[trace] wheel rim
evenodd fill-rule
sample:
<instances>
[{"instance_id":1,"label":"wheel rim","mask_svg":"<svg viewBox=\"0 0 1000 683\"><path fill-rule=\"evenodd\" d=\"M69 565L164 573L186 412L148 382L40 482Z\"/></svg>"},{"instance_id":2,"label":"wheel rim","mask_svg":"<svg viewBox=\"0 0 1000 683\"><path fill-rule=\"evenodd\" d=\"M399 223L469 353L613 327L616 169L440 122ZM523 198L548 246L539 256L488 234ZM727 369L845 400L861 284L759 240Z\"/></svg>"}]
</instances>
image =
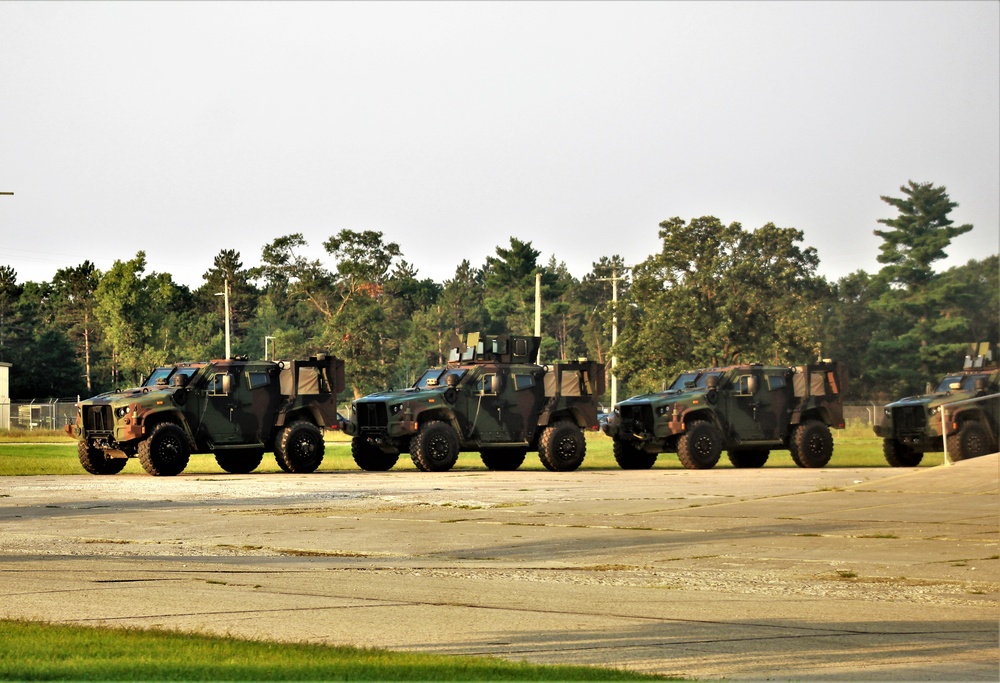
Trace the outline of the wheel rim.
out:
<instances>
[{"instance_id":1,"label":"wheel rim","mask_svg":"<svg viewBox=\"0 0 1000 683\"><path fill-rule=\"evenodd\" d=\"M555 455L559 460L566 461L574 459L577 454L577 447L575 439L570 436L566 436L558 441L555 451Z\"/></svg>"},{"instance_id":2,"label":"wheel rim","mask_svg":"<svg viewBox=\"0 0 1000 683\"><path fill-rule=\"evenodd\" d=\"M298 457L302 459L308 459L313 458L317 450L317 446L314 440L307 434L304 434L295 441L293 451L296 455Z\"/></svg>"},{"instance_id":3,"label":"wheel rim","mask_svg":"<svg viewBox=\"0 0 1000 683\"><path fill-rule=\"evenodd\" d=\"M986 444L982 434L975 430L967 435L966 449L970 455L975 456L981 455L987 452Z\"/></svg>"},{"instance_id":4,"label":"wheel rim","mask_svg":"<svg viewBox=\"0 0 1000 683\"><path fill-rule=\"evenodd\" d=\"M712 458L713 452L714 440L708 436L703 436L694 443L694 451L695 455L698 459L707 461Z\"/></svg>"},{"instance_id":5,"label":"wheel rim","mask_svg":"<svg viewBox=\"0 0 1000 683\"><path fill-rule=\"evenodd\" d=\"M442 436L435 436L429 440L427 450L429 457L433 460L438 462L447 460L450 456L450 445L448 439Z\"/></svg>"},{"instance_id":6,"label":"wheel rim","mask_svg":"<svg viewBox=\"0 0 1000 683\"><path fill-rule=\"evenodd\" d=\"M157 445L156 452L156 457L164 463L173 463L178 462L182 459L183 445L178 437L172 434L162 436Z\"/></svg>"}]
</instances>

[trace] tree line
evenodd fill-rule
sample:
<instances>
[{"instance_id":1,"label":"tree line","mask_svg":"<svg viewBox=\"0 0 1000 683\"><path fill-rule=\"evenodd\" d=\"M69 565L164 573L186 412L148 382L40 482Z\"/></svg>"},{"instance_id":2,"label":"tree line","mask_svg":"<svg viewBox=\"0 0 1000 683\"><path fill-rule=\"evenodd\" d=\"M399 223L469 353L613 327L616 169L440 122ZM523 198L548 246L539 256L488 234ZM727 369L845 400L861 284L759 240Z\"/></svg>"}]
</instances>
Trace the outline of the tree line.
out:
<instances>
[{"instance_id":1,"label":"tree line","mask_svg":"<svg viewBox=\"0 0 1000 683\"><path fill-rule=\"evenodd\" d=\"M259 266L245 267L239 250L221 250L195 290L177 283L166 273L148 272L144 251L102 273L91 261L58 270L50 282L18 282L14 268L0 265L0 361L12 363L10 394L14 400L94 394L139 382L157 364L225 356L223 290L228 281L233 354L259 358L271 350L281 359L328 351L344 359L353 395L410 385L426 366L443 363L468 332L533 334L536 273L541 275L544 362L585 356L608 364L617 355L617 373L624 393L658 390L681 369L753 362L792 365L822 357L840 360L849 367L851 400L880 400L920 391L941 373L960 367L966 346L973 341L996 341L1000 324L1000 268L996 254L939 273L934 268L954 238L972 229L971 225L955 226L948 216L955 207L943 186L911 181L900 188L903 197L881 197L898 215L880 220L879 272L857 271L832 283L818 274L819 254L804 244L801 230L767 224L752 230L709 216L691 219L672 218L659 224L660 250L629 269L620 256L603 256L579 279L552 255L546 262L530 242L513 237L478 265L462 259L451 278L441 282L419 277L416 267L379 231L341 230L316 249L298 233L279 237L263 247ZM613 320L619 327L618 346L611 348ZM613 279L618 281L618 303L612 303Z\"/></svg>"}]
</instances>

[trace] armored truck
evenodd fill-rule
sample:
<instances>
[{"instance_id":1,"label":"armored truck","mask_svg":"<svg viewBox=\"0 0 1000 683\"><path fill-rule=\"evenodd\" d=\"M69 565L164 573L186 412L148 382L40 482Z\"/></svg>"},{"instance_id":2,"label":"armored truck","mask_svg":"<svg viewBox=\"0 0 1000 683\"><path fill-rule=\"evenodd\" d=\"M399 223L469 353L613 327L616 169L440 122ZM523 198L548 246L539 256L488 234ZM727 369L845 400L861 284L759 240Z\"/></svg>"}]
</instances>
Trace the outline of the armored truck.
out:
<instances>
[{"instance_id":1,"label":"armored truck","mask_svg":"<svg viewBox=\"0 0 1000 683\"><path fill-rule=\"evenodd\" d=\"M725 449L732 466L739 468L763 467L773 449L788 449L794 462L801 467L824 467L834 452L831 428L844 428L842 397L845 390L845 378L839 363L825 361L800 367L767 366L756 364L693 370L681 373L666 390L630 398L616 405L603 430L613 441L614 458L622 469L648 469L654 465L660 453L676 453L683 466L689 469L707 469L715 467Z\"/></svg>"},{"instance_id":2,"label":"armored truck","mask_svg":"<svg viewBox=\"0 0 1000 683\"><path fill-rule=\"evenodd\" d=\"M925 452L943 452L946 446L948 459L956 461L996 452L1000 411L1000 375L996 348L985 344L971 346L962 370L947 374L933 389L929 386L926 394L902 398L885 406L881 415L876 415L874 433L883 439L883 453L888 463L895 467L913 467L919 465Z\"/></svg>"},{"instance_id":3,"label":"armored truck","mask_svg":"<svg viewBox=\"0 0 1000 683\"><path fill-rule=\"evenodd\" d=\"M586 456L585 430L598 430L597 399L604 391L604 365L584 360L543 366L536 363L541 337L491 335L469 334L466 346L453 349L447 365L426 370L410 389L373 394L353 402L346 430L352 437L352 455L359 468L382 472L395 466L401 452L408 452L415 466L422 471L448 471L455 465L460 452L479 452L483 465L492 470L514 470L520 467L529 451L537 451L544 468L554 471L577 470Z\"/></svg>"},{"instance_id":4,"label":"armored truck","mask_svg":"<svg viewBox=\"0 0 1000 683\"><path fill-rule=\"evenodd\" d=\"M192 453L213 453L220 468L231 473L250 473L261 463L264 453L272 450L279 467L286 472L305 473L317 470L324 456L323 429L340 429L336 394L344 389L344 361L322 354L303 360L273 362L243 358L182 363L156 368L139 387L102 394L79 402L76 423L67 426L67 432L78 440L78 454L83 469L95 475L120 473L129 458L138 458L146 471L153 476L172 476L184 471Z\"/></svg>"}]
</instances>

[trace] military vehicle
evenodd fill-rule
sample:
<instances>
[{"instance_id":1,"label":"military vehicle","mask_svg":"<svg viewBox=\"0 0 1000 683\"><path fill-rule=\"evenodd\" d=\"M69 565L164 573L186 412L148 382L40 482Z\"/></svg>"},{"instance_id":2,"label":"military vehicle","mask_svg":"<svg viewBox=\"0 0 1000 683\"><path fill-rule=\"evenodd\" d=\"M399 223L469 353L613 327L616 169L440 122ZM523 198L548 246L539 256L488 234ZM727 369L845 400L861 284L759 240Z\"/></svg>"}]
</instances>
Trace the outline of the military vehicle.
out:
<instances>
[{"instance_id":1,"label":"military vehicle","mask_svg":"<svg viewBox=\"0 0 1000 683\"><path fill-rule=\"evenodd\" d=\"M929 385L926 394L903 398L885 406L881 415L876 415L874 433L883 439L883 453L888 463L895 467L911 467L919 465L925 452L943 452L946 445L948 458L957 461L996 452L1000 406L1000 373L996 347L983 344L971 346L962 370L946 375L933 390Z\"/></svg>"},{"instance_id":2,"label":"military vehicle","mask_svg":"<svg viewBox=\"0 0 1000 683\"><path fill-rule=\"evenodd\" d=\"M837 362L824 361L801 367L766 366L757 364L693 370L681 373L666 390L630 398L617 404L604 427L605 433L613 438L614 457L622 469L647 469L652 467L660 453L675 453L687 469L707 469L716 466L725 448L733 467L758 468L765 464L773 449L788 449L799 467L824 467L834 452L830 427L844 428L842 396L845 390L845 376Z\"/></svg>"},{"instance_id":3,"label":"military vehicle","mask_svg":"<svg viewBox=\"0 0 1000 683\"><path fill-rule=\"evenodd\" d=\"M447 366L425 370L412 388L369 395L353 402L346 432L352 435L352 455L359 468L381 472L393 468L401 452L408 451L415 466L422 471L448 471L455 465L460 452L479 451L483 465L492 470L514 470L521 466L528 451L537 451L542 464L551 471L577 470L586 456L585 429L597 430L597 397L604 392L604 368L600 363L586 361L562 362L547 366L536 364L541 338L537 337L503 335L489 336L470 333L466 345L452 350Z\"/></svg>"},{"instance_id":4,"label":"military vehicle","mask_svg":"<svg viewBox=\"0 0 1000 683\"><path fill-rule=\"evenodd\" d=\"M344 386L344 361L322 354L303 360L277 362L241 359L183 363L156 368L139 387L102 394L79 403L76 422L65 430L78 440L78 455L84 470L93 474L115 474L123 470L128 458L138 457L144 469L153 476L172 476L184 471L192 453L213 453L220 467L230 473L249 473L261 463L264 452L273 451L278 465L286 472L302 473L315 471L324 457L323 428L340 429L336 398Z\"/></svg>"}]
</instances>

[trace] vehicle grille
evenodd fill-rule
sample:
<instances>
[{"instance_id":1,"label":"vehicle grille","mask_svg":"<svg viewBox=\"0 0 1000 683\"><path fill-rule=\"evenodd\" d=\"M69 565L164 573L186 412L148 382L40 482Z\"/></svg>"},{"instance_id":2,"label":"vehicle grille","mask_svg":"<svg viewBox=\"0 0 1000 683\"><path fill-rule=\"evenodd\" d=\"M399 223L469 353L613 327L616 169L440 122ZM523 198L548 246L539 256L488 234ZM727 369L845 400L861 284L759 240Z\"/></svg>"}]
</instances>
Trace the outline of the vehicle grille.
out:
<instances>
[{"instance_id":1,"label":"vehicle grille","mask_svg":"<svg viewBox=\"0 0 1000 683\"><path fill-rule=\"evenodd\" d=\"M90 405L82 407L82 412L84 429L87 433L104 432L110 433L113 429L113 414L111 405Z\"/></svg>"},{"instance_id":2,"label":"vehicle grille","mask_svg":"<svg viewBox=\"0 0 1000 683\"><path fill-rule=\"evenodd\" d=\"M356 416L360 431L385 431L388 425L388 421L387 408L385 402L365 402L356 404Z\"/></svg>"},{"instance_id":3,"label":"vehicle grille","mask_svg":"<svg viewBox=\"0 0 1000 683\"><path fill-rule=\"evenodd\" d=\"M919 433L924 431L927 423L925 409L920 405L904 406L893 408L893 425L897 433L910 433L915 432Z\"/></svg>"},{"instance_id":4,"label":"vehicle grille","mask_svg":"<svg viewBox=\"0 0 1000 683\"><path fill-rule=\"evenodd\" d=\"M654 431L653 424L653 412L652 405L636 405L620 406L621 425L624 430L634 433L651 433Z\"/></svg>"}]
</instances>

